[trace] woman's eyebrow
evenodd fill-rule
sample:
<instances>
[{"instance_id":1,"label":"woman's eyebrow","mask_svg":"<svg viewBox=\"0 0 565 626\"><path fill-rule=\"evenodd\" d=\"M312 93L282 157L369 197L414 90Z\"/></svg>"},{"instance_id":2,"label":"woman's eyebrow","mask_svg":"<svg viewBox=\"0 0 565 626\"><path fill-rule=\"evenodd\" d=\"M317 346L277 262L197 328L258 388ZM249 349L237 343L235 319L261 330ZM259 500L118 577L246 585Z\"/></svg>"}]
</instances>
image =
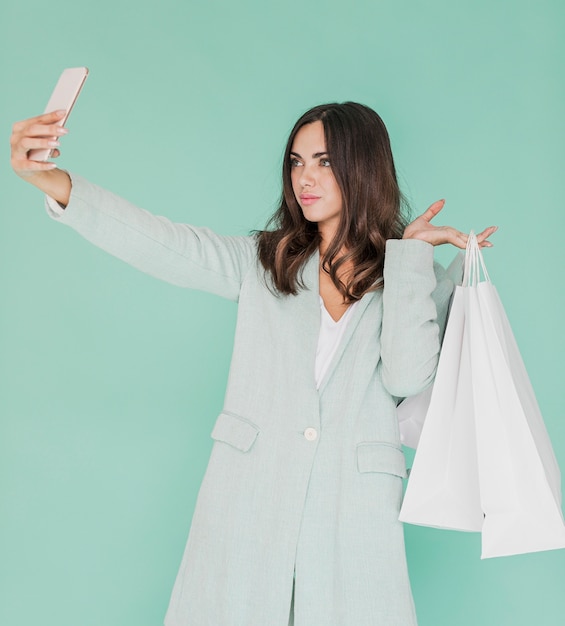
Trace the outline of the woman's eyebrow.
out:
<instances>
[{"instance_id":1,"label":"woman's eyebrow","mask_svg":"<svg viewBox=\"0 0 565 626\"><path fill-rule=\"evenodd\" d=\"M319 158L323 156L330 154L326 151L322 152L313 153L312 158ZM292 156L299 157L297 158L302 158L300 154L291 151L290 154Z\"/></svg>"}]
</instances>

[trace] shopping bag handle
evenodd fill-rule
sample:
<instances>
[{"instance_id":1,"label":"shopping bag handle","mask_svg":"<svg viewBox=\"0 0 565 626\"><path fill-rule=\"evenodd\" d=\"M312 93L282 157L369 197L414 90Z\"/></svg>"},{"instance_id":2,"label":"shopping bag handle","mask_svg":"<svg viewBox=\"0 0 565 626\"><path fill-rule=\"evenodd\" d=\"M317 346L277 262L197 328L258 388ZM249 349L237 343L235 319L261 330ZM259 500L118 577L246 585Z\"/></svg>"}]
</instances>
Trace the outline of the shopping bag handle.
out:
<instances>
[{"instance_id":1,"label":"shopping bag handle","mask_svg":"<svg viewBox=\"0 0 565 626\"><path fill-rule=\"evenodd\" d=\"M490 280L478 241L474 231L471 231L467 242L465 257L463 280L463 287L476 286L481 280L481 271L485 281L490 283Z\"/></svg>"}]
</instances>

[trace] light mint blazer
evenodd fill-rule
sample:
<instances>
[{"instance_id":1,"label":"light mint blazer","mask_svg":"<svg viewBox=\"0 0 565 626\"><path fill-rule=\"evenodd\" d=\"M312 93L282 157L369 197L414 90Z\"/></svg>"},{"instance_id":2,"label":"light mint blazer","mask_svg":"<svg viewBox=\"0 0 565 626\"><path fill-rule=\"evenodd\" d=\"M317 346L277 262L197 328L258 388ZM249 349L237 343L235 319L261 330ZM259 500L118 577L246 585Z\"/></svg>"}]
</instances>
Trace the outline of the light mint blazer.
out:
<instances>
[{"instance_id":1,"label":"light mint blazer","mask_svg":"<svg viewBox=\"0 0 565 626\"><path fill-rule=\"evenodd\" d=\"M318 254L313 255L304 268L305 289L296 296L275 296L266 286L253 237L227 237L157 217L74 175L71 202L59 219L93 243L147 273L180 286L204 290L238 302L236 336L223 413L219 414L211 435L215 442L199 494L188 541L165 620L166 626L284 626L288 625L294 576L294 626L414 626L416 619L405 559L403 529L398 519L405 468L396 413L397 398L415 394L431 383L436 372L441 334L453 285L441 267L433 264L433 247L425 242L392 240L387 243L383 289L365 295L351 317L344 338L318 390L313 375L320 321Z\"/></svg>"}]
</instances>

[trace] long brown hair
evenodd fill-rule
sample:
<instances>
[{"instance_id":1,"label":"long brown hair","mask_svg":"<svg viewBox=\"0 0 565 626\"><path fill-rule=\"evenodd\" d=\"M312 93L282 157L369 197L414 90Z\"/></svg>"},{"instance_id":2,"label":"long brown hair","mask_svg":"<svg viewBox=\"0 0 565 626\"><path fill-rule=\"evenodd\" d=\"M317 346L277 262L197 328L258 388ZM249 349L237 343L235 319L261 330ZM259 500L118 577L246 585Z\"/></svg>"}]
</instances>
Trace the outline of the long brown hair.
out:
<instances>
[{"instance_id":1,"label":"long brown hair","mask_svg":"<svg viewBox=\"0 0 565 626\"><path fill-rule=\"evenodd\" d=\"M334 103L316 106L301 116L290 133L285 150L282 170L283 190L279 207L267 224L267 230L257 232L259 258L277 292L295 295L302 286L301 269L319 245L320 241L317 224L306 220L294 194L291 181L291 161L290 152L297 133L303 126L318 121L323 123L327 150L334 176L341 191L343 203L338 229L322 258L322 265L347 302L358 300L367 292L382 287L382 281L386 240L402 238L406 222L401 211L404 201L399 188L388 133L382 120L377 113L368 107L354 102ZM351 267L352 271L344 272L345 282L338 277L341 267Z\"/></svg>"}]
</instances>

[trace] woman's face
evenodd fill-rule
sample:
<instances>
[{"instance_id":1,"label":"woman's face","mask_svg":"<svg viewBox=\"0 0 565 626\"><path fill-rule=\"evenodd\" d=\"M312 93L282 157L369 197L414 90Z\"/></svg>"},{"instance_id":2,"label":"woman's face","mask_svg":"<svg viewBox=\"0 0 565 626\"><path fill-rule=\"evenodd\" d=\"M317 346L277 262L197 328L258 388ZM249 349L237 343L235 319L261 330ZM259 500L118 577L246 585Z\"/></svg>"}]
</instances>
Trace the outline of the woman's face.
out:
<instances>
[{"instance_id":1,"label":"woman's face","mask_svg":"<svg viewBox=\"0 0 565 626\"><path fill-rule=\"evenodd\" d=\"M326 145L323 125L321 121L316 121L302 127L296 135L290 151L291 167L291 179L293 191L306 219L311 222L316 222L319 230L325 239L330 240L338 227L343 204L341 191L334 176L326 149Z\"/></svg>"}]
</instances>

